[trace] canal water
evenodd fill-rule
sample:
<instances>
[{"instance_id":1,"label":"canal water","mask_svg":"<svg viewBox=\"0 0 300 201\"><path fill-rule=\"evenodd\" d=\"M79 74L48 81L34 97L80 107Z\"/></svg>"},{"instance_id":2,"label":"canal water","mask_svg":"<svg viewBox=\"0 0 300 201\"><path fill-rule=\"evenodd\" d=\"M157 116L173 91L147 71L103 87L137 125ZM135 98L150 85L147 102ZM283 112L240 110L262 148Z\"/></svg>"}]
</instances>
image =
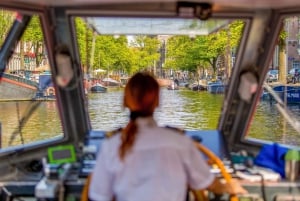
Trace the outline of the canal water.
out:
<instances>
[{"instance_id":1,"label":"canal water","mask_svg":"<svg viewBox=\"0 0 300 201\"><path fill-rule=\"evenodd\" d=\"M197 92L189 90L173 90L161 89L161 102L159 107L155 113L155 118L160 126L168 125L183 128L189 130L211 130L217 128L224 96L223 94L211 94L206 91ZM261 101L258 104L254 117L246 137L293 145L300 145L300 134L295 131L284 119L277 110L274 103L267 101ZM103 94L89 94L89 110L93 129L102 130L112 130L125 125L128 120L129 112L122 107L123 90L119 90ZM300 122L300 105L289 105L288 108Z\"/></svg>"},{"instance_id":2,"label":"canal water","mask_svg":"<svg viewBox=\"0 0 300 201\"><path fill-rule=\"evenodd\" d=\"M155 113L155 118L160 126L166 125L179 127L181 128L193 130L198 129L216 129L218 120L220 114L221 104L223 100L223 95L215 95L205 92L196 92L189 90L173 90L161 89L160 103ZM91 94L89 96L89 104L90 118L92 123L93 129L102 130L112 130L125 125L128 120L129 113L128 110L124 109L122 105L123 97L123 93L122 89L117 91L112 91L107 93Z\"/></svg>"},{"instance_id":3,"label":"canal water","mask_svg":"<svg viewBox=\"0 0 300 201\"><path fill-rule=\"evenodd\" d=\"M224 96L223 94L211 94L205 91L196 92L189 90L173 90L161 89L160 107L155 111L155 118L160 126L170 125L188 130L211 130L217 128ZM0 103L0 120L2 124L2 147L7 147L16 145L29 143L62 135L62 127L59 119L55 101L47 101L40 103L29 119L23 118L30 112L29 108L33 105L29 102L25 102L13 103L15 102ZM300 138L298 133L294 131L278 112L274 104L267 101L260 101L258 106L247 136L248 137L271 141L279 142L291 145L300 145ZM88 106L92 128L95 130L100 130L109 131L124 126L128 120L129 111L122 106L123 98L123 89L117 90L110 90L106 93L88 94ZM288 107L299 121L300 113L300 105L293 105Z\"/></svg>"}]
</instances>

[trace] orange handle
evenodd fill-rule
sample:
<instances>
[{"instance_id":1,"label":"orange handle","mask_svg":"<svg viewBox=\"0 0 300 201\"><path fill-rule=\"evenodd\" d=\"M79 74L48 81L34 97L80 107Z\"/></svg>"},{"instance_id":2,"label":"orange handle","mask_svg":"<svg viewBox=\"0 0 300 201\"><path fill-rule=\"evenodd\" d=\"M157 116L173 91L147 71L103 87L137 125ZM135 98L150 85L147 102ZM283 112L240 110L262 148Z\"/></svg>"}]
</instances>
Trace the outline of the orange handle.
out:
<instances>
[{"instance_id":1,"label":"orange handle","mask_svg":"<svg viewBox=\"0 0 300 201\"><path fill-rule=\"evenodd\" d=\"M230 182L232 178L230 174L231 173L228 173L223 163L220 159L220 158L215 155L212 151L207 148L202 144L197 142L194 142L196 147L203 153L211 160L217 165L220 170L222 175L224 178L226 182ZM230 201L238 201L238 197L235 195L231 195L230 197Z\"/></svg>"}]
</instances>

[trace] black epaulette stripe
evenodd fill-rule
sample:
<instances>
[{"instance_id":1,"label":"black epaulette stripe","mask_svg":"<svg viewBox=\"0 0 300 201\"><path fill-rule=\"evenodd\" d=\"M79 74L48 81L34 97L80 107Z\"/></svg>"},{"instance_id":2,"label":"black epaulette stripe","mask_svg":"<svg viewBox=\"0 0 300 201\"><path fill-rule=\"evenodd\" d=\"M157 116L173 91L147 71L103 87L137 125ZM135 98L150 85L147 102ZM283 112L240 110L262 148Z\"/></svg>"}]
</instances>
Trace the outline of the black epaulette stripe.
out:
<instances>
[{"instance_id":1,"label":"black epaulette stripe","mask_svg":"<svg viewBox=\"0 0 300 201\"><path fill-rule=\"evenodd\" d=\"M121 130L122 132L122 128L118 128L118 129L111 131L105 133L105 138L109 138L117 134L118 132L119 134Z\"/></svg>"},{"instance_id":2,"label":"black epaulette stripe","mask_svg":"<svg viewBox=\"0 0 300 201\"><path fill-rule=\"evenodd\" d=\"M165 128L171 129L180 133L180 134L184 134L185 132L185 130L178 128L169 126L165 126Z\"/></svg>"}]
</instances>

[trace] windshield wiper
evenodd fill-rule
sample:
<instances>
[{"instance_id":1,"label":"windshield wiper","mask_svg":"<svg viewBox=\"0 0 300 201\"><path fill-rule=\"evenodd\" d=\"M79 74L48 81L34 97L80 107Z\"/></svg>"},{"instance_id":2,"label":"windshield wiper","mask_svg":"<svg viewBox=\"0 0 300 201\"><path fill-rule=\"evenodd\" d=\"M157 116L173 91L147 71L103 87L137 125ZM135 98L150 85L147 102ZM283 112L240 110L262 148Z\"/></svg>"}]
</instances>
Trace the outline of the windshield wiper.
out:
<instances>
[{"instance_id":1,"label":"windshield wiper","mask_svg":"<svg viewBox=\"0 0 300 201\"><path fill-rule=\"evenodd\" d=\"M34 112L38 108L42 101L32 101L23 115L21 119L20 117L19 110L19 104L20 103L16 102L18 119L18 126L15 131L11 134L8 144L11 145L12 143L18 135L19 134L20 136L22 145L24 144L24 140L22 132L23 127L24 127L30 118L31 116ZM40 90L44 91L50 84L52 80L53 79L49 79L45 84L43 88Z\"/></svg>"},{"instance_id":2,"label":"windshield wiper","mask_svg":"<svg viewBox=\"0 0 300 201\"><path fill-rule=\"evenodd\" d=\"M30 104L30 105L27 109L22 118L20 118L19 109L19 102L16 102L18 119L18 126L16 130L12 133L8 143L10 146L15 139L18 134L20 135L22 145L24 144L24 140L22 132L23 127L24 127L31 116L38 107L40 105L41 101L35 101Z\"/></svg>"}]
</instances>

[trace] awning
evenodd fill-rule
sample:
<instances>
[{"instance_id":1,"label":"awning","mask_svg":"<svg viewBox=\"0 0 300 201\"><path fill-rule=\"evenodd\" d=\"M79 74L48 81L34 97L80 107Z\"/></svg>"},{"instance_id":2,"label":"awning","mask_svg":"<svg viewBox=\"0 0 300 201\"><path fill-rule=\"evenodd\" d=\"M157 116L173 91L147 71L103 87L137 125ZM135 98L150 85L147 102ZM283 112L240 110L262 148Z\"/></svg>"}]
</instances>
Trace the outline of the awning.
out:
<instances>
[{"instance_id":1,"label":"awning","mask_svg":"<svg viewBox=\"0 0 300 201\"><path fill-rule=\"evenodd\" d=\"M96 73L106 72L106 70L102 69L97 69L93 71Z\"/></svg>"}]
</instances>

